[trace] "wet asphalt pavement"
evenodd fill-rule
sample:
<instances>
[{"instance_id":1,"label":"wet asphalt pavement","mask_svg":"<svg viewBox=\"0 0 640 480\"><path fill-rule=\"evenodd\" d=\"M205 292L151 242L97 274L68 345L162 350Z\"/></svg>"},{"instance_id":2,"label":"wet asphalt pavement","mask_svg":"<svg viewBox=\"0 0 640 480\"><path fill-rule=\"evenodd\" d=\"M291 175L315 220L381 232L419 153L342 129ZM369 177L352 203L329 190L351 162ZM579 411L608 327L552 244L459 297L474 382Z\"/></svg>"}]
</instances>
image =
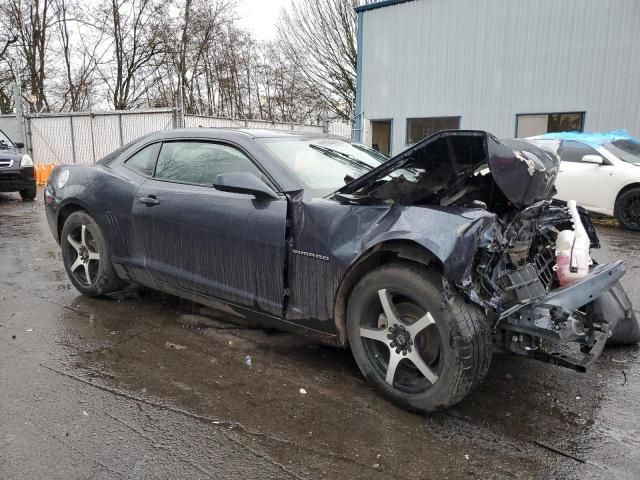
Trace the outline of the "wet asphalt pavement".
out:
<instances>
[{"instance_id":1,"label":"wet asphalt pavement","mask_svg":"<svg viewBox=\"0 0 640 480\"><path fill-rule=\"evenodd\" d=\"M497 355L484 384L447 413L424 417L402 411L376 395L362 379L349 352L318 345L291 335L227 323L214 313L184 301L149 291L127 300L84 298L72 287L65 274L58 247L47 228L42 201L24 203L14 194L0 194L0 479L143 478L338 478L361 479L394 478L640 478L640 347L608 348L590 373L582 375L556 366ZM594 255L600 262L624 258L628 271L622 281L635 305L640 305L640 235L603 225L597 227L604 247Z\"/></svg>"}]
</instances>

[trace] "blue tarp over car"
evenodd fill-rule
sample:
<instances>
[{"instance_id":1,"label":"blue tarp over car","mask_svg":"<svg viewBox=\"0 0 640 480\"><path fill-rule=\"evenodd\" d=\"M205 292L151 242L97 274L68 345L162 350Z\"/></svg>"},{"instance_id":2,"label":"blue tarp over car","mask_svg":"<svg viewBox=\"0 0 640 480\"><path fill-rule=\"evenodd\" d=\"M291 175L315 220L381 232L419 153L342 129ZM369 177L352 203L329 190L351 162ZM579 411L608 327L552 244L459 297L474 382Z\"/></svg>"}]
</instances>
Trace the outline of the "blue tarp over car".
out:
<instances>
[{"instance_id":1,"label":"blue tarp over car","mask_svg":"<svg viewBox=\"0 0 640 480\"><path fill-rule=\"evenodd\" d=\"M579 132L575 131L567 132L559 132L549 133L533 137L530 138L534 139L545 140L567 140L578 141L593 146L599 146L611 143L617 140L630 140L640 144L640 140L630 135L628 131L624 129L620 129L607 132Z\"/></svg>"}]
</instances>

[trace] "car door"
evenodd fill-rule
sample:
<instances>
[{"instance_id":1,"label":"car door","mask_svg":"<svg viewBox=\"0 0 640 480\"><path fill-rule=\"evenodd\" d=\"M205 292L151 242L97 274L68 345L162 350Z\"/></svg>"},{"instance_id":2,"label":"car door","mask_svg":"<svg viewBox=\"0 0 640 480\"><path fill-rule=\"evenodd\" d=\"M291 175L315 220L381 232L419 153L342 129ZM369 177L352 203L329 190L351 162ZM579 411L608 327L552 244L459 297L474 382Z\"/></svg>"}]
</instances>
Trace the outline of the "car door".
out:
<instances>
[{"instance_id":1,"label":"car door","mask_svg":"<svg viewBox=\"0 0 640 480\"><path fill-rule=\"evenodd\" d=\"M559 153L561 160L560 170L555 185L558 192L557 198L567 201L573 199L580 205L592 210L607 210L607 186L613 171L614 167L608 163L598 151L592 147L581 142L564 140L560 146ZM604 159L602 164L583 162L584 155L596 155Z\"/></svg>"},{"instance_id":2,"label":"car door","mask_svg":"<svg viewBox=\"0 0 640 480\"><path fill-rule=\"evenodd\" d=\"M144 257L140 256L140 251L136 252L133 248L133 219L131 215L132 204L136 201L136 195L140 187L153 173L160 148L162 142L153 142L140 148L121 163L113 162L111 169L116 173L117 181L110 181L105 190L108 194L101 204L104 210L105 222L110 227L105 229L107 233L107 240L111 248L111 253L114 262L123 264L126 269L128 278L144 285L149 283L149 276L144 264ZM117 209L108 207L109 203L113 204L117 202L121 207Z\"/></svg>"},{"instance_id":3,"label":"car door","mask_svg":"<svg viewBox=\"0 0 640 480\"><path fill-rule=\"evenodd\" d=\"M142 257L149 275L157 282L275 315L282 315L283 285L287 201L283 195L278 199L257 198L253 195L219 191L212 186L217 174L235 172L249 172L269 182L253 160L237 147L226 143L198 141L166 141L161 148L153 177L144 182L137 193L132 212L134 224L134 250Z\"/></svg>"}]
</instances>

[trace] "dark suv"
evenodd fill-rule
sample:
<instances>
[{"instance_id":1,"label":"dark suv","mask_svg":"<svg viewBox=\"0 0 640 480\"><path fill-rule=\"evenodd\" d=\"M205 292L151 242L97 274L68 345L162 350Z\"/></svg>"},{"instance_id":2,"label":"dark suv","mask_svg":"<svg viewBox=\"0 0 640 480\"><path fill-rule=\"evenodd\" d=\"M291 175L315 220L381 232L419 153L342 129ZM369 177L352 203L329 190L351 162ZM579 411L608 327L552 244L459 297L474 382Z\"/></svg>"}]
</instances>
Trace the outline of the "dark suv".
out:
<instances>
[{"instance_id":1,"label":"dark suv","mask_svg":"<svg viewBox=\"0 0 640 480\"><path fill-rule=\"evenodd\" d=\"M33 200L37 193L36 181L33 161L30 156L22 151L24 144L17 142L13 142L5 133L0 130L0 192L19 192L23 200Z\"/></svg>"}]
</instances>

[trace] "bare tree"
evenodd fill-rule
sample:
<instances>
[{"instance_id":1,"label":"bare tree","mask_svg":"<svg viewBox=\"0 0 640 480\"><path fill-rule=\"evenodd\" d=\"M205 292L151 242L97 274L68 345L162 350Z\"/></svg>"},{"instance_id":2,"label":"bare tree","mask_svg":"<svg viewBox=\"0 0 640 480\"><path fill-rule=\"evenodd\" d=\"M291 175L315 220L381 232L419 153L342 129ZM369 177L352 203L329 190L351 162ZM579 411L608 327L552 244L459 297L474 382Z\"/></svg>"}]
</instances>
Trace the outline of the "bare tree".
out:
<instances>
[{"instance_id":1,"label":"bare tree","mask_svg":"<svg viewBox=\"0 0 640 480\"><path fill-rule=\"evenodd\" d=\"M178 63L178 72L181 83L181 95L185 102L186 111L190 113L203 113L212 114L214 109L214 99L216 87L213 73L212 64L217 64L217 60L228 48L225 32L234 22L235 1L229 0L187 0L180 42L180 55ZM191 19L189 19L187 9L193 3L193 10Z\"/></svg>"},{"instance_id":2,"label":"bare tree","mask_svg":"<svg viewBox=\"0 0 640 480\"><path fill-rule=\"evenodd\" d=\"M63 68L62 75L62 87L59 95L61 103L59 110L79 111L87 109L90 105L90 94L93 86L98 65L104 55L99 52L105 34L98 29L97 35L92 36L93 30L89 31L89 27L86 23L83 10L80 5L71 3L67 0L55 0L57 5L57 14L58 38L60 46ZM72 35L70 28L73 23L86 31L84 35Z\"/></svg>"},{"instance_id":3,"label":"bare tree","mask_svg":"<svg viewBox=\"0 0 640 480\"><path fill-rule=\"evenodd\" d=\"M185 0L185 4L182 29L182 33L180 41L180 47L178 64L179 86L179 93L182 99L184 98L185 89L188 85L187 72L187 49L189 44L189 40L188 36L191 10L192 4L192 0ZM195 65L194 71L197 67L197 65Z\"/></svg>"},{"instance_id":4,"label":"bare tree","mask_svg":"<svg viewBox=\"0 0 640 480\"><path fill-rule=\"evenodd\" d=\"M301 0L287 18L292 22L305 12L329 16L324 26L343 33L322 36L305 22L296 37L307 49L299 49L291 42L258 42L252 34L238 26L235 0L108 0L101 4L87 4L85 0L0 0L0 31L10 32L6 39L0 38L0 107L5 111L13 105L11 83L21 77L37 111L60 110L85 110L101 98L116 110L134 108L144 105L159 107L175 106L179 97L186 113L290 122L320 122L329 110L349 116L353 94L344 92L351 88L355 53L345 46L353 41L351 4L346 0L319 0L332 8L327 11L321 10L310 0ZM315 47L321 50L328 39L329 51L323 53L321 68L311 61ZM339 58L346 52L354 57L344 65ZM339 38L346 44L338 46Z\"/></svg>"},{"instance_id":5,"label":"bare tree","mask_svg":"<svg viewBox=\"0 0 640 480\"><path fill-rule=\"evenodd\" d=\"M15 37L19 38L15 43L17 47L16 52L20 57L19 62L23 64L18 66L18 73L24 65L26 75L25 79L30 95L31 108L38 112L50 110L45 88L46 70L46 62L49 40L49 29L55 17L55 13L52 9L51 0L4 0L0 6L0 16L4 18L5 27L11 38Z\"/></svg>"},{"instance_id":6,"label":"bare tree","mask_svg":"<svg viewBox=\"0 0 640 480\"><path fill-rule=\"evenodd\" d=\"M278 35L289 58L300 70L304 78L306 87L325 104L334 115L345 120L352 119L355 99L356 47L356 18L354 7L359 3L355 0L295 0L290 9L282 12L278 25Z\"/></svg>"},{"instance_id":7,"label":"bare tree","mask_svg":"<svg viewBox=\"0 0 640 480\"><path fill-rule=\"evenodd\" d=\"M13 74L5 57L10 47L18 41L18 36L14 34L0 41L1 48L0 51L0 113L8 112L12 109L13 101L13 97L11 88L11 84L13 80Z\"/></svg>"},{"instance_id":8,"label":"bare tree","mask_svg":"<svg viewBox=\"0 0 640 480\"><path fill-rule=\"evenodd\" d=\"M163 50L162 19L164 12L163 4L158 0L111 0L109 4L99 12L95 25L109 42L106 47L113 53L107 62L101 62L98 71L102 79L108 86L110 100L114 109L121 110L140 106L153 82L153 75L162 61Z\"/></svg>"},{"instance_id":9,"label":"bare tree","mask_svg":"<svg viewBox=\"0 0 640 480\"><path fill-rule=\"evenodd\" d=\"M10 46L18 41L18 36L14 34L13 36L7 37L4 41L0 41L3 45L2 49L0 49L0 60L3 59L6 53Z\"/></svg>"},{"instance_id":10,"label":"bare tree","mask_svg":"<svg viewBox=\"0 0 640 480\"><path fill-rule=\"evenodd\" d=\"M261 119L276 121L302 123L312 123L319 122L323 112L323 101L311 93L305 85L305 77L295 63L290 61L280 42L275 41L262 44L259 48L260 56L252 68L254 73L258 95L256 101L259 114Z\"/></svg>"}]
</instances>

